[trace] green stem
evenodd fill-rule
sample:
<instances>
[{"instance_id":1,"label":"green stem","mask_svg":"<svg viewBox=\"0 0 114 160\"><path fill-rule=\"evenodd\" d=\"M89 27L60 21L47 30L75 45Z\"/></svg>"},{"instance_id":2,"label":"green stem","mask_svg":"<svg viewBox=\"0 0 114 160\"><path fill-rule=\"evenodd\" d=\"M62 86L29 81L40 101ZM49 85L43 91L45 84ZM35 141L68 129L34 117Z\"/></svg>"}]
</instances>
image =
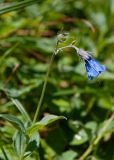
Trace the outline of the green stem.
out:
<instances>
[{"instance_id":1,"label":"green stem","mask_svg":"<svg viewBox=\"0 0 114 160\"><path fill-rule=\"evenodd\" d=\"M34 118L33 119L33 123L35 123L39 115L40 110L41 106L44 96L47 84L48 78L52 64L55 56L55 52L54 52L51 58L48 69L45 79L42 91L39 102L37 106L37 107Z\"/></svg>"},{"instance_id":2,"label":"green stem","mask_svg":"<svg viewBox=\"0 0 114 160\"><path fill-rule=\"evenodd\" d=\"M94 142L94 145L97 145L100 140L103 136L106 130L114 118L114 112L111 116L104 125L104 126L101 131L99 135L97 137Z\"/></svg>"},{"instance_id":3,"label":"green stem","mask_svg":"<svg viewBox=\"0 0 114 160\"><path fill-rule=\"evenodd\" d=\"M90 143L90 145L87 149L79 159L80 160L84 160L92 151L95 146L96 146L103 136L106 130L114 118L114 112L104 125L99 134L93 142L91 145Z\"/></svg>"},{"instance_id":4,"label":"green stem","mask_svg":"<svg viewBox=\"0 0 114 160\"><path fill-rule=\"evenodd\" d=\"M71 44L67 46L59 48L58 47L58 43L60 42L57 41L56 47L54 52L51 58L48 69L45 79L42 91L41 96L39 102L37 106L36 112L33 119L33 125L35 123L39 115L39 113L43 99L45 92L48 79L49 74L50 72L51 66L53 62L55 55L56 55L61 51L67 48L75 48L73 49L77 50L77 46L76 48L75 46Z\"/></svg>"},{"instance_id":5,"label":"green stem","mask_svg":"<svg viewBox=\"0 0 114 160\"><path fill-rule=\"evenodd\" d=\"M93 148L93 145L90 145L84 153L79 159L80 160L84 160L91 152Z\"/></svg>"}]
</instances>

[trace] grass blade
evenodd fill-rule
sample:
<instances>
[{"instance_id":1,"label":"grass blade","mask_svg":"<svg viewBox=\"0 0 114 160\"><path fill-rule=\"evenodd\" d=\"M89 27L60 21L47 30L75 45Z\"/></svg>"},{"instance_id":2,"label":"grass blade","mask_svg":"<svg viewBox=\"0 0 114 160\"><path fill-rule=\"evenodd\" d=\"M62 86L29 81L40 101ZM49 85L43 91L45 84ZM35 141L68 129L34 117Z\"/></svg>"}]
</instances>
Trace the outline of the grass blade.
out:
<instances>
[{"instance_id":1,"label":"grass blade","mask_svg":"<svg viewBox=\"0 0 114 160\"><path fill-rule=\"evenodd\" d=\"M18 2L14 4L14 3L11 4L0 8L0 15L3 14L7 13L8 12L14 11L28 6L33 4L38 3L38 0L25 0L27 1Z\"/></svg>"}]
</instances>

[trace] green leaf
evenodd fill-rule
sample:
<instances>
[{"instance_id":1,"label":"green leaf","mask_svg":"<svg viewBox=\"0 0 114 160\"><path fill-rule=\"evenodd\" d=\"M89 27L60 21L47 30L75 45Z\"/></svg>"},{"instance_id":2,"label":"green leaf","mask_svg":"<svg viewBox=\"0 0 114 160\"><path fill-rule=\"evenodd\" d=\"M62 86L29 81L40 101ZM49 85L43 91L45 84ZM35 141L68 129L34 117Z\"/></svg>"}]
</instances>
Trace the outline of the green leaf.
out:
<instances>
[{"instance_id":1,"label":"green leaf","mask_svg":"<svg viewBox=\"0 0 114 160\"><path fill-rule=\"evenodd\" d=\"M22 114L25 119L25 120L30 121L31 121L30 117L27 112L19 101L16 99L11 98L11 99L13 103L18 109Z\"/></svg>"},{"instance_id":2,"label":"green leaf","mask_svg":"<svg viewBox=\"0 0 114 160\"><path fill-rule=\"evenodd\" d=\"M69 150L64 152L63 152L61 156L57 156L54 160L75 160L75 158L76 158L78 154L74 151L73 150Z\"/></svg>"},{"instance_id":3,"label":"green leaf","mask_svg":"<svg viewBox=\"0 0 114 160\"><path fill-rule=\"evenodd\" d=\"M77 121L69 120L68 125L69 123L69 127L74 131L77 132L82 128L85 126L79 121Z\"/></svg>"},{"instance_id":4,"label":"green leaf","mask_svg":"<svg viewBox=\"0 0 114 160\"><path fill-rule=\"evenodd\" d=\"M71 142L70 141L70 145L74 145L72 146L76 145L80 145L88 141L88 137L89 139L88 135L84 129L82 129L77 133L75 134Z\"/></svg>"},{"instance_id":5,"label":"green leaf","mask_svg":"<svg viewBox=\"0 0 114 160\"><path fill-rule=\"evenodd\" d=\"M25 132L25 128L23 122L20 120L15 116L7 114L0 114L0 118L2 118L10 122L11 123L17 128L23 131L24 132Z\"/></svg>"},{"instance_id":6,"label":"green leaf","mask_svg":"<svg viewBox=\"0 0 114 160\"><path fill-rule=\"evenodd\" d=\"M61 99L55 99L54 98L53 103L58 106L61 112L65 112L65 111L69 112L70 111L70 107L68 106L70 106L69 101L68 101Z\"/></svg>"},{"instance_id":7,"label":"green leaf","mask_svg":"<svg viewBox=\"0 0 114 160\"><path fill-rule=\"evenodd\" d=\"M40 142L40 136L38 132L36 131L35 131L30 138L28 145L27 150L24 155L24 159L25 158L31 155L33 151L37 150L39 148Z\"/></svg>"},{"instance_id":8,"label":"green leaf","mask_svg":"<svg viewBox=\"0 0 114 160\"><path fill-rule=\"evenodd\" d=\"M63 116L50 115L46 115L45 117L38 122L36 122L36 123L31 126L33 127L29 127L28 130L28 134L31 135L32 133L40 128L44 127L58 120L63 119L67 119Z\"/></svg>"},{"instance_id":9,"label":"green leaf","mask_svg":"<svg viewBox=\"0 0 114 160\"><path fill-rule=\"evenodd\" d=\"M60 160L74 160L77 155L77 153L76 152L72 150L69 150L65 152L62 154L62 159Z\"/></svg>"},{"instance_id":10,"label":"green leaf","mask_svg":"<svg viewBox=\"0 0 114 160\"><path fill-rule=\"evenodd\" d=\"M38 122L40 125L45 126L50 124L57 120L62 119L67 119L63 116L59 116L53 115L46 115L42 120Z\"/></svg>"},{"instance_id":11,"label":"green leaf","mask_svg":"<svg viewBox=\"0 0 114 160\"><path fill-rule=\"evenodd\" d=\"M14 136L13 139L13 141L14 149L18 157L20 157L22 155L26 145L26 139L27 139L24 133L20 131L17 131Z\"/></svg>"},{"instance_id":12,"label":"green leaf","mask_svg":"<svg viewBox=\"0 0 114 160\"><path fill-rule=\"evenodd\" d=\"M114 107L111 102L111 97L110 96L108 97L104 97L106 96L99 98L98 103L98 105L102 108L104 108L110 110L114 110Z\"/></svg>"},{"instance_id":13,"label":"green leaf","mask_svg":"<svg viewBox=\"0 0 114 160\"><path fill-rule=\"evenodd\" d=\"M38 3L38 0L25 0L25 1L13 3L9 5L7 5L5 6L0 8L0 15L3 14L7 13L8 12L9 12L23 8L33 4Z\"/></svg>"},{"instance_id":14,"label":"green leaf","mask_svg":"<svg viewBox=\"0 0 114 160\"><path fill-rule=\"evenodd\" d=\"M4 61L7 56L11 55L11 54L16 48L19 44L20 43L16 43L15 45L6 51L0 59L0 67L2 65Z\"/></svg>"},{"instance_id":15,"label":"green leaf","mask_svg":"<svg viewBox=\"0 0 114 160\"><path fill-rule=\"evenodd\" d=\"M97 126L97 122L93 121L89 121L85 124L85 128L89 129L92 133L96 133L98 125Z\"/></svg>"},{"instance_id":16,"label":"green leaf","mask_svg":"<svg viewBox=\"0 0 114 160\"><path fill-rule=\"evenodd\" d=\"M10 160L10 159L5 150L2 146L0 147L3 154L5 158L5 160Z\"/></svg>"}]
</instances>

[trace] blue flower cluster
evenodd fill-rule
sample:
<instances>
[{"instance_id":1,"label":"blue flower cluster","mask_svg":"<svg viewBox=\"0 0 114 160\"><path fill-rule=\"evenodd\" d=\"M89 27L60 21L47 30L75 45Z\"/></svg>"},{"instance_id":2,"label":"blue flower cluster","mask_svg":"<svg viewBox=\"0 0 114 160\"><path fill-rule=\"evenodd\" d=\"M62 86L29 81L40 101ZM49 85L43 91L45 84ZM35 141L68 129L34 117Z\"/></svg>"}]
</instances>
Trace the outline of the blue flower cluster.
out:
<instances>
[{"instance_id":1,"label":"blue flower cluster","mask_svg":"<svg viewBox=\"0 0 114 160\"><path fill-rule=\"evenodd\" d=\"M105 71L106 69L107 68L103 65L102 65L94 59L93 59L89 53L89 52L83 50L78 48L77 53L85 62L85 65L88 76L88 79L91 80L95 77L98 77L100 73Z\"/></svg>"}]
</instances>

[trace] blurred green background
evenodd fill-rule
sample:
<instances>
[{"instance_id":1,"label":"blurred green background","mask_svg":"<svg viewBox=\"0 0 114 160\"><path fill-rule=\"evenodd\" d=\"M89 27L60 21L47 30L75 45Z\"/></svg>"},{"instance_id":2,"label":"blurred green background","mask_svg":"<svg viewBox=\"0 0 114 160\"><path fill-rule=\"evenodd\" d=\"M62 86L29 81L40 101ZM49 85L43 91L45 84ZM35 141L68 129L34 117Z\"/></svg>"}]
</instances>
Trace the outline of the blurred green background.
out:
<instances>
[{"instance_id":1,"label":"blurred green background","mask_svg":"<svg viewBox=\"0 0 114 160\"><path fill-rule=\"evenodd\" d=\"M48 63L56 45L56 36L64 31L69 33L69 40L61 45L65 45L74 40L76 40L76 45L80 48L90 51L97 60L106 65L107 71L94 80L88 81L85 69L84 62L80 60L78 56L70 49L65 50L56 56L52 67L45 95L40 114L40 118L44 115L49 113L57 115L62 115L67 117L67 121L63 120L41 130L40 135L42 138L40 148L39 148L41 160L74 160L82 155L94 138L105 120L110 117L114 109L114 28L114 0L39 0L37 3L11 12L5 13L0 15L0 113L6 113L15 115L21 119L21 115L12 103L8 97L17 98L24 106L33 119L33 117L36 110L37 102L40 96L45 75L48 67ZM90 156L86 159L91 160L114 160L114 133L114 121L112 121L102 139L94 149ZM13 160L15 160L15 154L11 146L12 140L12 136L15 130L13 126L6 121L0 119L0 146L4 146L8 154L13 156ZM5 6L17 2L21 2L18 0L0 0L0 9ZM29 158L31 160L37 159L37 155L35 152L34 155ZM0 151L0 159L3 160L3 155Z\"/></svg>"}]
</instances>

